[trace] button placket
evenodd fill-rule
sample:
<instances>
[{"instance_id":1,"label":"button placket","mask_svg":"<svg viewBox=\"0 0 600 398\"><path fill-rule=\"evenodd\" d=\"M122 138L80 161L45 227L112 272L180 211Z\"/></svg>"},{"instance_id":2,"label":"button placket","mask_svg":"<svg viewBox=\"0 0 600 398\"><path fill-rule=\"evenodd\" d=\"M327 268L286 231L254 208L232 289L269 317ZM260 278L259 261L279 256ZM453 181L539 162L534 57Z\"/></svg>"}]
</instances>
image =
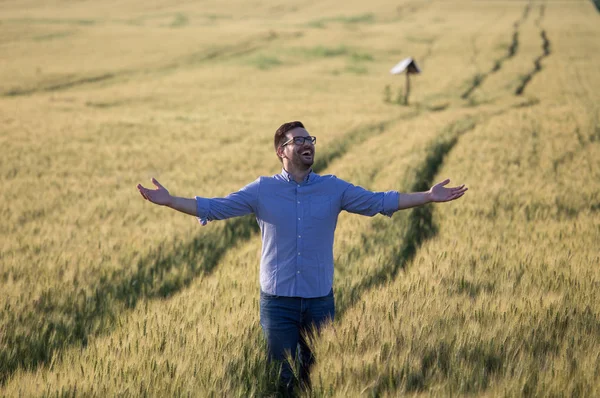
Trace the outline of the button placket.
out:
<instances>
[{"instance_id":1,"label":"button placket","mask_svg":"<svg viewBox=\"0 0 600 398\"><path fill-rule=\"evenodd\" d=\"M297 271L296 273L297 277L301 272L300 270L302 261L301 250L301 232L302 228L303 208L303 204L301 198L300 184L297 184L296 193L296 202L297 202L296 206L298 223L297 224L297 234L296 247L297 251L296 262Z\"/></svg>"}]
</instances>

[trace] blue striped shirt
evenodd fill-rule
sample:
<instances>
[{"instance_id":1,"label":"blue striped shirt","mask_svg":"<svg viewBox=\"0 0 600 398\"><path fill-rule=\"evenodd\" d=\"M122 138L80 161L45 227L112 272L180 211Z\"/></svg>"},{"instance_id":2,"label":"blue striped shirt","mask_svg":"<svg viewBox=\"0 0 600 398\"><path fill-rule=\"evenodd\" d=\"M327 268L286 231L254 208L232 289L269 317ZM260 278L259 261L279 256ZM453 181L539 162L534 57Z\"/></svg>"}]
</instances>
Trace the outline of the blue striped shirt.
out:
<instances>
[{"instance_id":1,"label":"blue striped shirt","mask_svg":"<svg viewBox=\"0 0 600 398\"><path fill-rule=\"evenodd\" d=\"M311 298L324 296L329 293L333 285L334 263L333 251L334 235L339 213L343 210L362 215L373 216L379 213L390 216L398 209L399 192L395 191L381 192L372 192L344 181L332 175L321 176L311 172L303 182L297 183L284 169L282 173L269 177L260 177L240 190L222 198L208 198L196 197L198 219L204 226L208 221L219 220L254 213L260 227L263 242L260 269L260 286L264 292L272 295Z\"/></svg>"}]
</instances>

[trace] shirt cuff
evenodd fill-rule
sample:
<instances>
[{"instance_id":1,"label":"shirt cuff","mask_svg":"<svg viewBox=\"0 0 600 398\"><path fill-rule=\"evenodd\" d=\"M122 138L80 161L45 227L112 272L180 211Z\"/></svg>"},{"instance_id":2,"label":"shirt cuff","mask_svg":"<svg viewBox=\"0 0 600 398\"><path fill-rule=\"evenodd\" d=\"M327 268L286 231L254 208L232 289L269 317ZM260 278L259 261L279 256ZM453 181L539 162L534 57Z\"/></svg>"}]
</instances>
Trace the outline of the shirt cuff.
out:
<instances>
[{"instance_id":1,"label":"shirt cuff","mask_svg":"<svg viewBox=\"0 0 600 398\"><path fill-rule=\"evenodd\" d=\"M384 193L383 206L384 210L381 213L386 216L391 217L399 208L399 199L400 193L397 191L388 191Z\"/></svg>"},{"instance_id":2,"label":"shirt cuff","mask_svg":"<svg viewBox=\"0 0 600 398\"><path fill-rule=\"evenodd\" d=\"M204 226L210 221L211 221L208 217L210 210L210 204L209 199L196 196L196 206L197 218L200 224Z\"/></svg>"}]
</instances>

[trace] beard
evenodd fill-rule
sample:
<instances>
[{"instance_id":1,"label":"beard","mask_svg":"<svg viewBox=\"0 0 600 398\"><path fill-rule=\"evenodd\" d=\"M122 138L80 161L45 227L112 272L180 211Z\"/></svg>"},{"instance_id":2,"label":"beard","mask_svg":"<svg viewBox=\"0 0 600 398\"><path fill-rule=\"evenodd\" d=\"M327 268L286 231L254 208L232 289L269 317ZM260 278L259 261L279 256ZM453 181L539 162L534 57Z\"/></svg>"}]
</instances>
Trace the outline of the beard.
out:
<instances>
[{"instance_id":1,"label":"beard","mask_svg":"<svg viewBox=\"0 0 600 398\"><path fill-rule=\"evenodd\" d=\"M292 160L295 167L300 170L306 170L310 168L313 164L314 162L314 150L313 150L310 156L303 155L300 153L294 153L294 156Z\"/></svg>"}]
</instances>

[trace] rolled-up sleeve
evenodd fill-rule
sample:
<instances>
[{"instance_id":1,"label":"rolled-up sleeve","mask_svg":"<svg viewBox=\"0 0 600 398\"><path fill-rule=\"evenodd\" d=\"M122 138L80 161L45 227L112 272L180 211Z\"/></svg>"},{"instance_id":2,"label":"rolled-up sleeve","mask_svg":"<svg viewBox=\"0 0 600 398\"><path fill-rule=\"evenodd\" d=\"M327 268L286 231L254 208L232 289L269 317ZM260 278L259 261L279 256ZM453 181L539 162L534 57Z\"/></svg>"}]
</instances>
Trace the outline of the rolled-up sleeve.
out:
<instances>
[{"instance_id":1,"label":"rolled-up sleeve","mask_svg":"<svg viewBox=\"0 0 600 398\"><path fill-rule=\"evenodd\" d=\"M239 216L255 213L257 207L260 183L260 178L237 191L223 198L205 198L196 196L197 219L202 225L206 225L209 221L226 219Z\"/></svg>"},{"instance_id":2,"label":"rolled-up sleeve","mask_svg":"<svg viewBox=\"0 0 600 398\"><path fill-rule=\"evenodd\" d=\"M377 214L382 214L390 217L398 210L399 198L399 191L375 192L367 190L359 186L348 184L342 196L342 209L349 212L369 216L373 216Z\"/></svg>"},{"instance_id":3,"label":"rolled-up sleeve","mask_svg":"<svg viewBox=\"0 0 600 398\"><path fill-rule=\"evenodd\" d=\"M391 217L399 208L399 200L400 192L391 190L391 191L384 192L384 196L383 203L384 209L381 214Z\"/></svg>"}]
</instances>

